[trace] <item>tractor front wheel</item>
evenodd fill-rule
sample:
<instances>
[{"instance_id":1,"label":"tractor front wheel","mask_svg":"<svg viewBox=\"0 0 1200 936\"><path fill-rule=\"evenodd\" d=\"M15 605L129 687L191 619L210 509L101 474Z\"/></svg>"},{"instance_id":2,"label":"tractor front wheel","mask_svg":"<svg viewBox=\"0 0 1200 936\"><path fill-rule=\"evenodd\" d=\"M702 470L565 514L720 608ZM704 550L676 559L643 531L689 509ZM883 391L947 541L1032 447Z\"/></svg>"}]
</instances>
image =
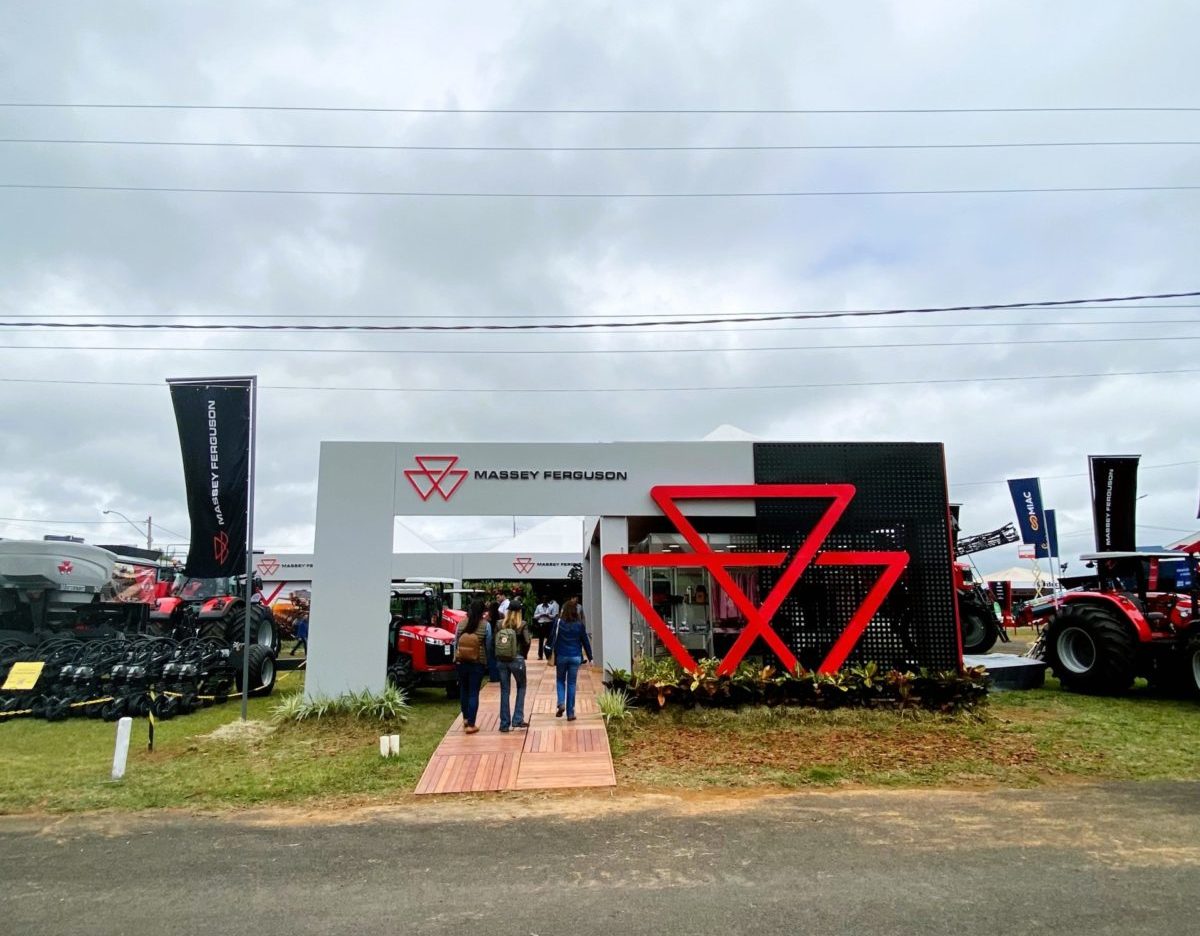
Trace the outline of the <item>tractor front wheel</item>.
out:
<instances>
[{"instance_id":1,"label":"tractor front wheel","mask_svg":"<svg viewBox=\"0 0 1200 936\"><path fill-rule=\"evenodd\" d=\"M1136 640L1128 624L1107 608L1097 605L1073 605L1061 609L1051 620L1046 633L1046 661L1065 689L1095 695L1117 694L1128 690L1134 680L1137 648Z\"/></svg>"},{"instance_id":2,"label":"tractor front wheel","mask_svg":"<svg viewBox=\"0 0 1200 936\"><path fill-rule=\"evenodd\" d=\"M409 655L401 653L396 656L395 662L388 670L387 676L394 686L411 694L411 690L416 686L417 680L412 659Z\"/></svg>"}]
</instances>

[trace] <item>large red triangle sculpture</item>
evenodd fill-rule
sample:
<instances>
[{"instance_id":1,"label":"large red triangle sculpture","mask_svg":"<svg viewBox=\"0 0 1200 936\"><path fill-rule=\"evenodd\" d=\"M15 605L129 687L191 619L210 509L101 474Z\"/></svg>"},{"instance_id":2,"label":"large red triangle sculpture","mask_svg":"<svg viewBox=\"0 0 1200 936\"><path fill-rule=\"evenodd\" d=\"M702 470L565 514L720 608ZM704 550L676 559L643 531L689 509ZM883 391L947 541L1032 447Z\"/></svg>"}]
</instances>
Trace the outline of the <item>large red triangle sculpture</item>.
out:
<instances>
[{"instance_id":1,"label":"large red triangle sculpture","mask_svg":"<svg viewBox=\"0 0 1200 936\"><path fill-rule=\"evenodd\" d=\"M906 551L819 551L857 492L853 484L754 484L746 485L655 486L650 495L666 517L671 520L692 551L666 554L610 554L603 556L603 565L685 671L696 671L698 664L627 572L630 568L670 567L706 569L748 622L717 670L726 676L734 671L757 638L761 637L790 672L798 666L795 656L771 626L772 618L809 567L879 566L884 569L820 665L819 672L830 673L839 670L910 561ZM727 571L735 567L782 567L788 559L786 552L722 553L714 552L677 505L679 501L784 499L828 499L829 506L787 565L774 587L757 609Z\"/></svg>"}]
</instances>

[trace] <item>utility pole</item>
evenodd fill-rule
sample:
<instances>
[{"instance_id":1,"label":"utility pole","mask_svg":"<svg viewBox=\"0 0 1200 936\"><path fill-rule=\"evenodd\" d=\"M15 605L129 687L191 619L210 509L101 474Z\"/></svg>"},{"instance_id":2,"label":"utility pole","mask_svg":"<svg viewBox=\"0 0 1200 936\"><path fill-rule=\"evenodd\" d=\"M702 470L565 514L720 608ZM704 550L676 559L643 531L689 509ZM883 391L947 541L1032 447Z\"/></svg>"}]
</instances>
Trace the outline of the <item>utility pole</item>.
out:
<instances>
[{"instance_id":1,"label":"utility pole","mask_svg":"<svg viewBox=\"0 0 1200 936\"><path fill-rule=\"evenodd\" d=\"M152 550L152 516L148 516L146 522L147 526L146 527L147 531L146 538L146 547L147 551Z\"/></svg>"}]
</instances>

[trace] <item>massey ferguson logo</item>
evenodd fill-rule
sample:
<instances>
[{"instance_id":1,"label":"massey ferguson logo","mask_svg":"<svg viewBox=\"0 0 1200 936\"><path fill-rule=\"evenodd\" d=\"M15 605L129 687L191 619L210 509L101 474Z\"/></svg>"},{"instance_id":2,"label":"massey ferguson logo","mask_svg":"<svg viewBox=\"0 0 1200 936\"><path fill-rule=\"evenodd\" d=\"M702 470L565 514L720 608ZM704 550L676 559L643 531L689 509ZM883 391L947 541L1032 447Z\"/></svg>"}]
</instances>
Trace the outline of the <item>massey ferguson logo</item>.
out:
<instances>
[{"instance_id":1,"label":"massey ferguson logo","mask_svg":"<svg viewBox=\"0 0 1200 936\"><path fill-rule=\"evenodd\" d=\"M272 575L279 570L280 564L278 559L263 559L257 564L257 568L260 574L265 575Z\"/></svg>"},{"instance_id":2,"label":"massey ferguson logo","mask_svg":"<svg viewBox=\"0 0 1200 936\"><path fill-rule=\"evenodd\" d=\"M223 531L213 536L213 552L214 560L219 564L224 564L227 560L229 556L229 539L228 534Z\"/></svg>"},{"instance_id":3,"label":"massey ferguson logo","mask_svg":"<svg viewBox=\"0 0 1200 936\"><path fill-rule=\"evenodd\" d=\"M73 566L72 562L68 560L64 560L57 567L60 574L69 575L73 573Z\"/></svg>"},{"instance_id":4,"label":"massey ferguson logo","mask_svg":"<svg viewBox=\"0 0 1200 936\"><path fill-rule=\"evenodd\" d=\"M515 557L513 561L513 566L516 571L521 574L528 574L533 571L537 564L535 560L531 557Z\"/></svg>"},{"instance_id":5,"label":"massey ferguson logo","mask_svg":"<svg viewBox=\"0 0 1200 936\"><path fill-rule=\"evenodd\" d=\"M224 526L224 519L220 496L221 492L220 485L221 474L219 437L216 400L209 400L207 406L207 416L210 480L210 494L215 518L219 526Z\"/></svg>"},{"instance_id":6,"label":"massey ferguson logo","mask_svg":"<svg viewBox=\"0 0 1200 936\"><path fill-rule=\"evenodd\" d=\"M725 675L732 673L759 637L770 647L790 672L799 664L795 656L771 625L772 618L809 567L880 567L882 571L819 666L820 672L831 673L840 669L909 563L908 551L850 551L821 549L857 492L853 484L756 484L707 486L658 486L651 489L651 497L685 540L692 551L671 554L613 553L602 556L605 568L679 664L688 672L697 672L698 664L629 572L659 566L707 569L748 623L721 662L717 673ZM788 552L724 553L714 551L679 508L678 501L716 500L762 500L771 498L820 499L831 501L824 514L789 561ZM784 570L762 604L756 608L729 570L763 565Z\"/></svg>"},{"instance_id":7,"label":"massey ferguson logo","mask_svg":"<svg viewBox=\"0 0 1200 936\"><path fill-rule=\"evenodd\" d=\"M406 478L423 501L428 501L435 492L445 501L449 500L469 474L466 469L458 468L459 457L455 455L443 455L441 456L415 456L418 468L404 470Z\"/></svg>"}]
</instances>

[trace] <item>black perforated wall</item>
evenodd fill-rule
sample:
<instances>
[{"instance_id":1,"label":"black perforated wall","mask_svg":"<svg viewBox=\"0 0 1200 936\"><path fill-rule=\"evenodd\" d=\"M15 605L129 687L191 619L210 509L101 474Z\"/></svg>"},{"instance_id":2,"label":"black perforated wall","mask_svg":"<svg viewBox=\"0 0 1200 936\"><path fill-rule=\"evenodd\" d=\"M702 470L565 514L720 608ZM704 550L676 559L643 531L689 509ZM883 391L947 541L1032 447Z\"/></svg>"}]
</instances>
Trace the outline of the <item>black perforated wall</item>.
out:
<instances>
[{"instance_id":1,"label":"black perforated wall","mask_svg":"<svg viewBox=\"0 0 1200 936\"><path fill-rule=\"evenodd\" d=\"M852 483L857 493L821 550L904 550L910 554L907 569L867 628L847 663L874 661L886 666L956 668L960 662L955 613L944 453L941 443L758 443L753 447L756 483ZM809 567L774 618L773 627L807 668L817 668L881 572L877 567L821 568ZM828 507L829 500L759 500L756 505L759 550L794 552ZM760 587L765 596L781 573L776 568L760 572Z\"/></svg>"}]
</instances>

